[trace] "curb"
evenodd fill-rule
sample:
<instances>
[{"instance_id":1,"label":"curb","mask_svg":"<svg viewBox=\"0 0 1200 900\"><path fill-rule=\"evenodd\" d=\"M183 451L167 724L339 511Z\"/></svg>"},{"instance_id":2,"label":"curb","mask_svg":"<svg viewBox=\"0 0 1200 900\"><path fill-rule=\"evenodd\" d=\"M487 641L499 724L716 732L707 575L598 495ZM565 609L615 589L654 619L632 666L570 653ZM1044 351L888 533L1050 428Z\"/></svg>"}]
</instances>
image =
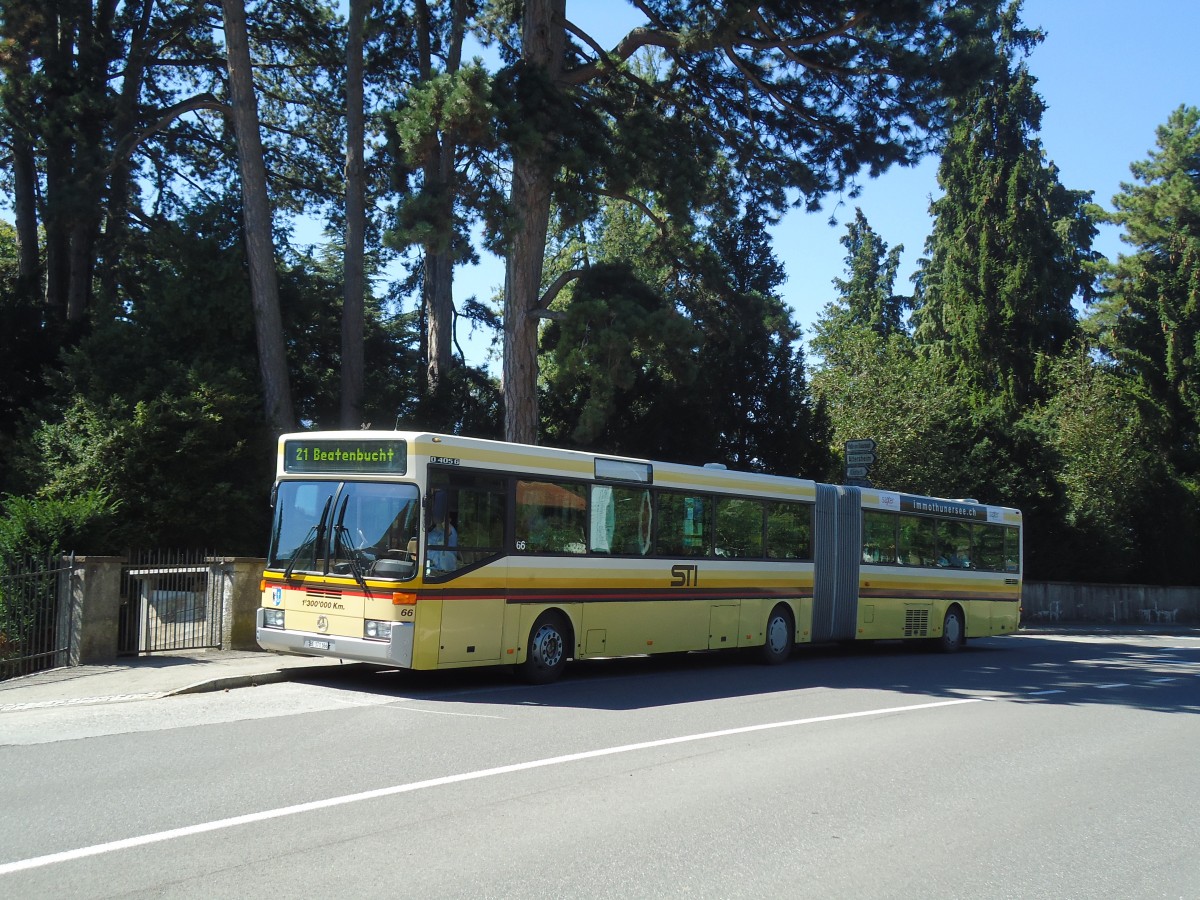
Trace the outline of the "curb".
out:
<instances>
[{"instance_id":1,"label":"curb","mask_svg":"<svg viewBox=\"0 0 1200 900\"><path fill-rule=\"evenodd\" d=\"M302 673L324 669L337 669L340 673L350 669L362 669L371 668L372 664L352 662L339 664L283 667L274 671L212 678L169 691L161 692L159 696L164 697L229 690L299 680Z\"/></svg>"},{"instance_id":2,"label":"curb","mask_svg":"<svg viewBox=\"0 0 1200 900\"><path fill-rule=\"evenodd\" d=\"M1200 635L1200 625L1187 623L1154 625L1128 624L1059 623L1055 624L1024 625L1014 634L1043 635L1090 634L1106 636L1175 636Z\"/></svg>"},{"instance_id":3,"label":"curb","mask_svg":"<svg viewBox=\"0 0 1200 900\"><path fill-rule=\"evenodd\" d=\"M223 691L234 689L282 682L290 680L289 670L279 670L275 672L259 673L245 675L222 677L200 681L190 685L161 693L159 697L168 697L181 695Z\"/></svg>"}]
</instances>

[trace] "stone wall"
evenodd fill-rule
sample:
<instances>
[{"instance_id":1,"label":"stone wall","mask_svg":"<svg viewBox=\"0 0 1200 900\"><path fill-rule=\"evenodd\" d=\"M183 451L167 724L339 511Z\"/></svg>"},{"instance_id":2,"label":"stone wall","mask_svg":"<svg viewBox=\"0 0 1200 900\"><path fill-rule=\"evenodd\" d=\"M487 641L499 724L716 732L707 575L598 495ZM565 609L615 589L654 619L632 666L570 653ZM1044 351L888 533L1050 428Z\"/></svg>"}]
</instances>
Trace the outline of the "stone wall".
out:
<instances>
[{"instance_id":1,"label":"stone wall","mask_svg":"<svg viewBox=\"0 0 1200 900\"><path fill-rule=\"evenodd\" d=\"M1023 609L1022 622L1028 625L1062 623L1113 624L1200 624L1200 587L1182 587L1025 581L1023 588Z\"/></svg>"}]
</instances>

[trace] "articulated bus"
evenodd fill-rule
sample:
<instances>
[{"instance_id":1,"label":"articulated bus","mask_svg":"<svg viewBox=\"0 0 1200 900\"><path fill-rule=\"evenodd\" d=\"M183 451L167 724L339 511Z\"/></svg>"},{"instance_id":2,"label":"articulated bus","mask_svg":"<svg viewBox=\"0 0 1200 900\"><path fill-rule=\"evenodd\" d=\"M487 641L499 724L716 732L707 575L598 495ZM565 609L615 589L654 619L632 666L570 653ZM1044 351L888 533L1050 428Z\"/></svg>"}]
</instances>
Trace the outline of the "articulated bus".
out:
<instances>
[{"instance_id":1,"label":"articulated bus","mask_svg":"<svg viewBox=\"0 0 1200 900\"><path fill-rule=\"evenodd\" d=\"M769 664L783 662L798 643L917 638L951 652L968 639L1017 632L1022 583L1022 516L1017 509L805 480L427 433L358 431L286 434L279 441L272 535L257 620L257 641L266 649L422 670L509 665L530 682L548 682L559 676L568 660L733 648L748 649Z\"/></svg>"}]
</instances>

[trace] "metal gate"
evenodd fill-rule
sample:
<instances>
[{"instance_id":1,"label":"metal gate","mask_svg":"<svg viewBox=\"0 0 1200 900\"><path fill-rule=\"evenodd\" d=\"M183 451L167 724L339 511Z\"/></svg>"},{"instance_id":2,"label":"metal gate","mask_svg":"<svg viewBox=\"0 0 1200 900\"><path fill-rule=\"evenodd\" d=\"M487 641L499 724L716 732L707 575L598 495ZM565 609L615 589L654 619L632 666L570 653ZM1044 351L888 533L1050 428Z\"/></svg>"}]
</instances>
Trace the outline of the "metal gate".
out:
<instances>
[{"instance_id":1,"label":"metal gate","mask_svg":"<svg viewBox=\"0 0 1200 900\"><path fill-rule=\"evenodd\" d=\"M205 551L146 551L126 554L127 561L122 571L122 583L119 654L139 654L175 650L221 647L223 607L219 577L213 570L212 555Z\"/></svg>"},{"instance_id":2,"label":"metal gate","mask_svg":"<svg viewBox=\"0 0 1200 900\"><path fill-rule=\"evenodd\" d=\"M26 560L10 562L8 566L0 570L0 680L68 664L71 641L69 590L75 563L73 554L68 557L52 558L44 562Z\"/></svg>"}]
</instances>

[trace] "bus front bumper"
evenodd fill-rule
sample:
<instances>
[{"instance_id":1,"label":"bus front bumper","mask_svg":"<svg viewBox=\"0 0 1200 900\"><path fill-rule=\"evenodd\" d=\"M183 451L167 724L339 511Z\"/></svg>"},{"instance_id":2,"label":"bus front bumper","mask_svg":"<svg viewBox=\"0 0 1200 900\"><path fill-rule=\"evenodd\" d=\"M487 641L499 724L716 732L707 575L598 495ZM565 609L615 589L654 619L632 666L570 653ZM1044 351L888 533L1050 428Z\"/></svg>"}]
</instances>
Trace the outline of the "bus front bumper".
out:
<instances>
[{"instance_id":1,"label":"bus front bumper","mask_svg":"<svg viewBox=\"0 0 1200 900\"><path fill-rule=\"evenodd\" d=\"M263 609L256 612L256 640L261 647L268 650L311 656L324 656L411 669L412 663L414 628L413 623L393 623L390 641L386 642L334 635L294 631L264 626Z\"/></svg>"}]
</instances>

